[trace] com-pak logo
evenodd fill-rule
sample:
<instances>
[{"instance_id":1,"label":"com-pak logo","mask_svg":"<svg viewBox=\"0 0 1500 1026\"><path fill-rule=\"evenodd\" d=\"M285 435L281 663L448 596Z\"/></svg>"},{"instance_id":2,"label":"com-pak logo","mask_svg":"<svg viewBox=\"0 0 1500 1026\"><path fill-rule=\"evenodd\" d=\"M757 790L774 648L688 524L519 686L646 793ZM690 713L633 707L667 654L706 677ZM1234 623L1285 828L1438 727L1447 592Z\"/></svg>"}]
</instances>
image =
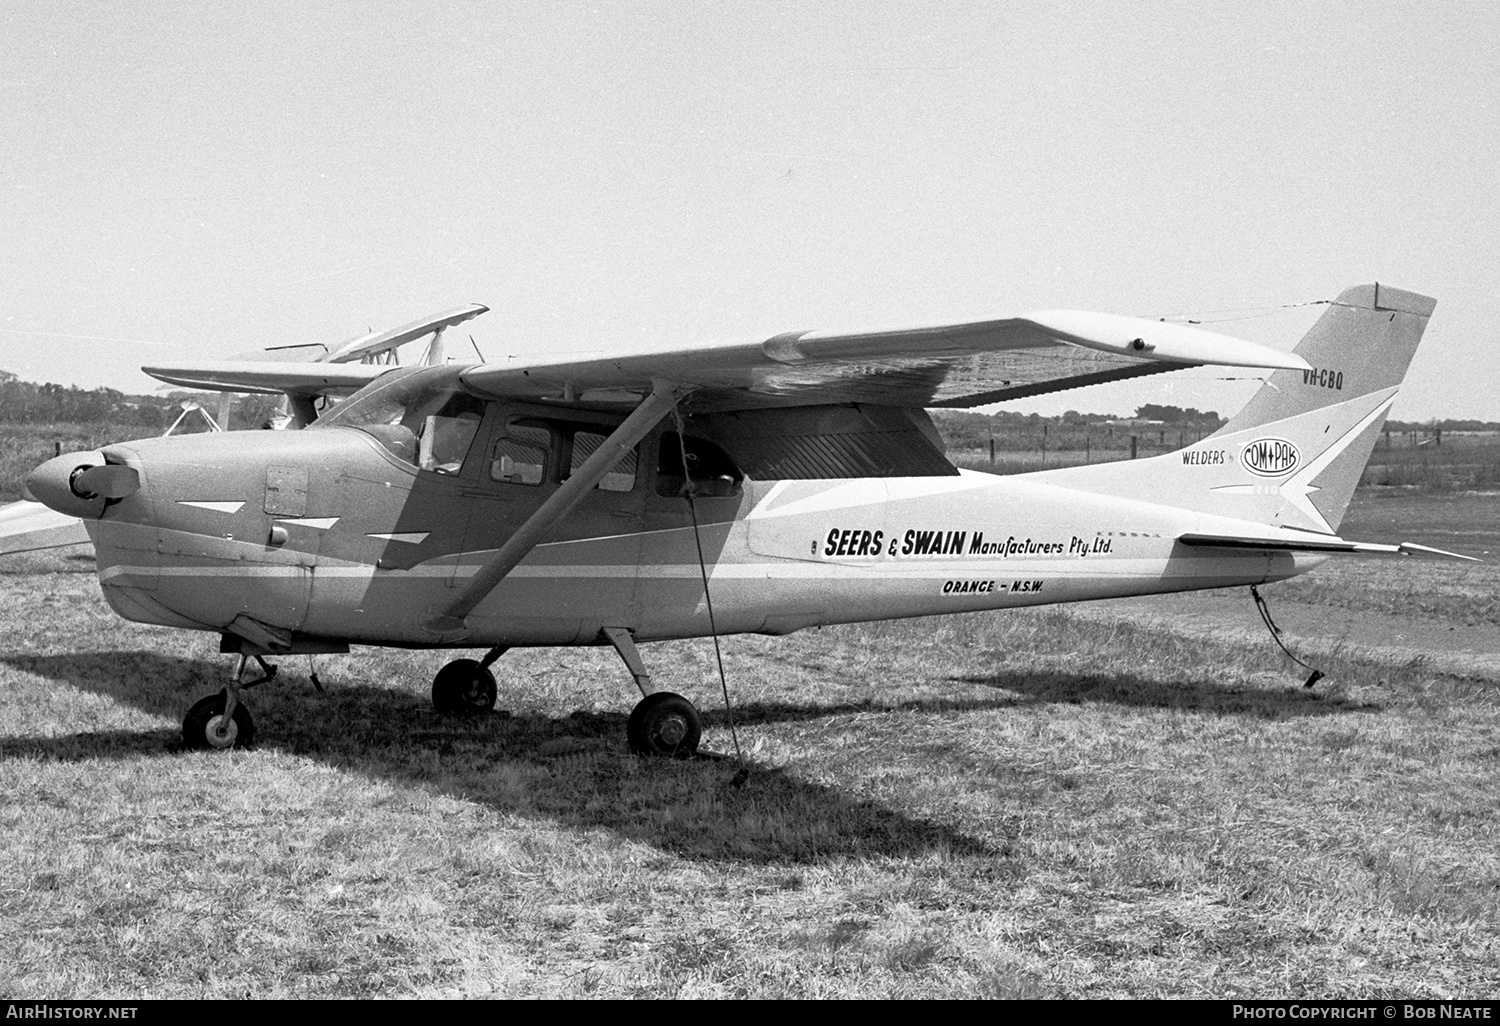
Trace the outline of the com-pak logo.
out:
<instances>
[{"instance_id":1,"label":"com-pak logo","mask_svg":"<svg viewBox=\"0 0 1500 1026\"><path fill-rule=\"evenodd\" d=\"M1288 474L1299 465L1299 453L1297 447L1290 441L1274 438L1253 440L1242 449L1241 460L1246 469L1252 473L1264 477L1278 477Z\"/></svg>"}]
</instances>

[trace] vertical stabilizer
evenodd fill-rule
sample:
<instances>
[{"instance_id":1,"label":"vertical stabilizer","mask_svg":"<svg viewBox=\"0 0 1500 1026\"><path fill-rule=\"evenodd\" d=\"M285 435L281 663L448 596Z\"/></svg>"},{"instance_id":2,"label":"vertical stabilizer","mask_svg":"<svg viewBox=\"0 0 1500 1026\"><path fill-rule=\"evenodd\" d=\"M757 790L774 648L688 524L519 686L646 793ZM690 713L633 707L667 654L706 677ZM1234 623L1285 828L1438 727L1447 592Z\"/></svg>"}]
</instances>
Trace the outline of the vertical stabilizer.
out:
<instances>
[{"instance_id":1,"label":"vertical stabilizer","mask_svg":"<svg viewBox=\"0 0 1500 1026\"><path fill-rule=\"evenodd\" d=\"M1372 283L1347 289L1335 300L1294 349L1313 369L1275 371L1247 405L1219 431L1180 451L1145 460L1048 472L1035 477L1060 485L1307 530L1336 532L1436 303L1432 298Z\"/></svg>"}]
</instances>

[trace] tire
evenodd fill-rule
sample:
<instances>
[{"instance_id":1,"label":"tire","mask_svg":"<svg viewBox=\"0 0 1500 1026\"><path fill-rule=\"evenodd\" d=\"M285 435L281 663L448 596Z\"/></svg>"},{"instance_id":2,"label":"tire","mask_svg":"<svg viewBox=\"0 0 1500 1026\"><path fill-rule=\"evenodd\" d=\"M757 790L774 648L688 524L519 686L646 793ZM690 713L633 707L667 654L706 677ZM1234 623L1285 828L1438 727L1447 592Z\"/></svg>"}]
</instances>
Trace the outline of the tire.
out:
<instances>
[{"instance_id":1,"label":"tire","mask_svg":"<svg viewBox=\"0 0 1500 1026\"><path fill-rule=\"evenodd\" d=\"M234 748L250 748L254 742L254 725L250 712L243 702L237 703L227 729L220 733L226 701L225 695L222 693L206 697L193 705L185 716L183 722L183 740L187 750L226 750Z\"/></svg>"},{"instance_id":2,"label":"tire","mask_svg":"<svg viewBox=\"0 0 1500 1026\"><path fill-rule=\"evenodd\" d=\"M703 725L700 713L692 703L680 695L669 692L657 692L643 699L632 711L627 723L627 737L631 750L640 756L688 758L695 754L701 738Z\"/></svg>"},{"instance_id":3,"label":"tire","mask_svg":"<svg viewBox=\"0 0 1500 1026\"><path fill-rule=\"evenodd\" d=\"M494 709L497 698L496 680L490 670L471 659L459 659L446 664L435 676L432 688L432 702L437 712L472 715L488 713Z\"/></svg>"}]
</instances>

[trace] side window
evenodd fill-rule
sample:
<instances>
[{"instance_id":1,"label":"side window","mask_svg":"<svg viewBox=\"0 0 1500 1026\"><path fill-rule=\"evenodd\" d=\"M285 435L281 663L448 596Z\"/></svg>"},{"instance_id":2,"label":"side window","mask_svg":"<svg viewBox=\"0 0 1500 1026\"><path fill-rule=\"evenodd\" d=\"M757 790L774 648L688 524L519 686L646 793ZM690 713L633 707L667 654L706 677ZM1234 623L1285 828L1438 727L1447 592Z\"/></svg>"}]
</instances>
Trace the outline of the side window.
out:
<instances>
[{"instance_id":1,"label":"side window","mask_svg":"<svg viewBox=\"0 0 1500 1026\"><path fill-rule=\"evenodd\" d=\"M691 436L680 436L673 431L661 435L656 493L665 496L679 496L690 483L694 495L708 497L727 497L740 494L743 474L726 452L713 442Z\"/></svg>"},{"instance_id":2,"label":"side window","mask_svg":"<svg viewBox=\"0 0 1500 1026\"><path fill-rule=\"evenodd\" d=\"M492 451L490 477L495 481L526 485L539 485L545 479L552 442L552 433L542 422L520 419L507 424L504 437L498 440Z\"/></svg>"},{"instance_id":3,"label":"side window","mask_svg":"<svg viewBox=\"0 0 1500 1026\"><path fill-rule=\"evenodd\" d=\"M636 451L632 449L625 454L603 477L597 486L600 490L614 492L629 492L635 487L638 460ZM580 429L573 433L569 471L569 475L576 473L583 464L606 441L606 435Z\"/></svg>"},{"instance_id":4,"label":"side window","mask_svg":"<svg viewBox=\"0 0 1500 1026\"><path fill-rule=\"evenodd\" d=\"M418 440L418 468L448 475L458 474L483 418L483 406L478 400L461 395L455 397L438 413L425 417Z\"/></svg>"}]
</instances>

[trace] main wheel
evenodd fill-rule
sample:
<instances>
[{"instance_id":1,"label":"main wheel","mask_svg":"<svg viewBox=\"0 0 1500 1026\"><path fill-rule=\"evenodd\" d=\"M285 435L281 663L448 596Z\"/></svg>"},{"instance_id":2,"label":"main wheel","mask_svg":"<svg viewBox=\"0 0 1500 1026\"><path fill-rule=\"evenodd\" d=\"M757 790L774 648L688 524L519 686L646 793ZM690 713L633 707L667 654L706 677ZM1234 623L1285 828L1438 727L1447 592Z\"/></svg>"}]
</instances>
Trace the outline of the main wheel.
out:
<instances>
[{"instance_id":1,"label":"main wheel","mask_svg":"<svg viewBox=\"0 0 1500 1026\"><path fill-rule=\"evenodd\" d=\"M435 676L432 688L432 699L435 709L442 713L480 714L492 711L497 701L496 681L490 670L471 659L459 659L446 664Z\"/></svg>"},{"instance_id":2,"label":"main wheel","mask_svg":"<svg viewBox=\"0 0 1500 1026\"><path fill-rule=\"evenodd\" d=\"M696 752L701 737L703 725L701 715L692 703L680 695L669 692L657 692L643 699L632 711L627 723L627 737L631 750L641 755L689 758Z\"/></svg>"},{"instance_id":3,"label":"main wheel","mask_svg":"<svg viewBox=\"0 0 1500 1026\"><path fill-rule=\"evenodd\" d=\"M236 704L232 717L226 722L224 715L226 700L223 692L200 700L189 709L183 720L183 736L185 747L190 750L245 748L252 746L254 739L254 724L250 713L243 701Z\"/></svg>"}]
</instances>

